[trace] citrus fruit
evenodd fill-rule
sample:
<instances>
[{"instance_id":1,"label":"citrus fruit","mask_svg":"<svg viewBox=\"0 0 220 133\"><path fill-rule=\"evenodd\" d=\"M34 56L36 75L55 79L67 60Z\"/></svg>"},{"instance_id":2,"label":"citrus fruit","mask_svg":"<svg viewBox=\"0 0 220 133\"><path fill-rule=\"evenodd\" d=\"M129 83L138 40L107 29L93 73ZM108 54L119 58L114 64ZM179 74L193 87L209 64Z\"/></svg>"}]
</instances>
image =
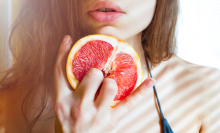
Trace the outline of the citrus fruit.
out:
<instances>
[{"instance_id":1,"label":"citrus fruit","mask_svg":"<svg viewBox=\"0 0 220 133\"><path fill-rule=\"evenodd\" d=\"M143 74L140 59L138 55L132 47L127 43L112 36L102 35L90 35L85 37L84 37L77 41L72 48L69 54L67 61L67 68L66 66L67 76L68 80L73 88L73 89L77 89L78 86L82 80L84 76L89 70L90 68L94 68L98 69L102 71L105 78L107 77L115 80L118 86L118 91L114 99L111 104L111 107L114 107L115 105L126 97L140 85L143 79ZM101 84L96 93L95 98L96 99L99 93L101 86Z\"/></svg>"}]
</instances>

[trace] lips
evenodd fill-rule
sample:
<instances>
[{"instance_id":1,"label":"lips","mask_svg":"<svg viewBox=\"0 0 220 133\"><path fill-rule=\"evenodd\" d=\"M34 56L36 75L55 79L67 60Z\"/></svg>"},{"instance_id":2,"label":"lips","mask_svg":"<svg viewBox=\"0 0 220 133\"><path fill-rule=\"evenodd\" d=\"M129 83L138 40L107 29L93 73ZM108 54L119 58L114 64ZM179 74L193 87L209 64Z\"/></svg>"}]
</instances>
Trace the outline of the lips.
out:
<instances>
[{"instance_id":1,"label":"lips","mask_svg":"<svg viewBox=\"0 0 220 133\"><path fill-rule=\"evenodd\" d=\"M92 18L99 22L102 22L109 23L113 22L122 16L124 13L120 7L115 3L110 1L100 1L96 3L95 4L95 5L91 7L91 8L88 13ZM107 9L104 11L103 7ZM104 12L107 11L109 12Z\"/></svg>"},{"instance_id":2,"label":"lips","mask_svg":"<svg viewBox=\"0 0 220 133\"><path fill-rule=\"evenodd\" d=\"M100 1L96 3L95 4L95 5L91 7L90 11L89 9L90 13L92 11L97 11L99 9L104 8L108 8L114 10L116 12L123 13L122 9L115 3L110 1Z\"/></svg>"}]
</instances>

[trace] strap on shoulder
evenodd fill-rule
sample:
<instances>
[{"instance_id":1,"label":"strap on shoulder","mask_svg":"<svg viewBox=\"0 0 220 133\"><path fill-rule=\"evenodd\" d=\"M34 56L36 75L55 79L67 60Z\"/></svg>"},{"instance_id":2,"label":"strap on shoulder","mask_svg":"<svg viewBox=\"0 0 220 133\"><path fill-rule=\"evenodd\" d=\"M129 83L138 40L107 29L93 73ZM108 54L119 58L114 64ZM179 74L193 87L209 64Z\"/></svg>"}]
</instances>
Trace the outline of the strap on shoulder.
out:
<instances>
[{"instance_id":1,"label":"strap on shoulder","mask_svg":"<svg viewBox=\"0 0 220 133\"><path fill-rule=\"evenodd\" d=\"M155 85L153 87L155 95L156 95L157 102L160 112L161 118L161 122L163 129L162 128L163 132L164 133L174 133L171 128L167 120L164 116L162 111L159 99L157 93ZM150 75L151 78L153 78L151 72L149 64L147 58L146 60L146 55L145 53L145 57L147 65Z\"/></svg>"}]
</instances>

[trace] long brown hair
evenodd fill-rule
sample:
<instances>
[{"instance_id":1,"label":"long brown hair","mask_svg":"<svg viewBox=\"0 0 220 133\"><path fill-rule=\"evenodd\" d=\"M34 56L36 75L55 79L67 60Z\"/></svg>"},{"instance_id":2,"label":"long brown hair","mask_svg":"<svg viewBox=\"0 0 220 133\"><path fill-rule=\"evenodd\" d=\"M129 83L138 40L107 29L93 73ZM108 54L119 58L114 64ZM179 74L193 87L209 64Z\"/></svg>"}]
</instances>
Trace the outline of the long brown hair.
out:
<instances>
[{"instance_id":1,"label":"long brown hair","mask_svg":"<svg viewBox=\"0 0 220 133\"><path fill-rule=\"evenodd\" d=\"M73 39L73 43L82 37L89 34L94 34L93 29L86 24L86 16L82 15L83 9L83 4L84 0L26 0L22 8L18 17L13 25L9 40L9 44L13 57L13 64L11 68L6 71L6 74L0 82L0 89L6 89L13 85L18 89L29 89L29 92L23 101L22 107L22 111L27 123L27 131L30 132L36 122L37 122L45 108L47 103L47 97L52 94L54 86L53 77L53 70L59 46L64 35L70 35ZM158 65L161 61L170 59L176 48L175 35L175 31L179 8L178 4L178 0L157 0L154 18L150 24L142 33L142 44L148 59L150 62L152 67ZM34 89L36 89L38 85L44 86L44 90L42 97L39 114L32 120L27 119L26 114L28 111L28 99L31 99L31 95Z\"/></svg>"}]
</instances>

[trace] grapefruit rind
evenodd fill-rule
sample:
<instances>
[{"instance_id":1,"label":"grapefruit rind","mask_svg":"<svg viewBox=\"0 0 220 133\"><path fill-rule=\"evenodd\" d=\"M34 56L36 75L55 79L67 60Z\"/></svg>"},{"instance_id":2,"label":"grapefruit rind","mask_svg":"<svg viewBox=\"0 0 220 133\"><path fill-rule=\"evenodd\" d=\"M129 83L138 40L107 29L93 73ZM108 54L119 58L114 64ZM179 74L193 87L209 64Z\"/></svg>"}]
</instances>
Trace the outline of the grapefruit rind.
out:
<instances>
[{"instance_id":1,"label":"grapefruit rind","mask_svg":"<svg viewBox=\"0 0 220 133\"><path fill-rule=\"evenodd\" d=\"M106 35L94 34L96 35L90 35L82 38L75 43L70 52L68 56L66 68L67 76L69 82L75 91L79 83L79 82L73 74L72 69L72 62L75 57L76 59L75 53L76 55L78 50L79 51L81 47L85 45L87 42L95 40L100 40L105 41L111 44L114 48L113 54L111 56L106 65L109 65L109 61L110 63L114 58L112 57L116 54L121 52L126 53L132 56L137 67L137 81L135 86L131 93L142 83L143 79L143 73L141 64L139 56L135 50L127 43L115 37ZM111 107L113 107L121 100L116 100L111 103Z\"/></svg>"}]
</instances>

